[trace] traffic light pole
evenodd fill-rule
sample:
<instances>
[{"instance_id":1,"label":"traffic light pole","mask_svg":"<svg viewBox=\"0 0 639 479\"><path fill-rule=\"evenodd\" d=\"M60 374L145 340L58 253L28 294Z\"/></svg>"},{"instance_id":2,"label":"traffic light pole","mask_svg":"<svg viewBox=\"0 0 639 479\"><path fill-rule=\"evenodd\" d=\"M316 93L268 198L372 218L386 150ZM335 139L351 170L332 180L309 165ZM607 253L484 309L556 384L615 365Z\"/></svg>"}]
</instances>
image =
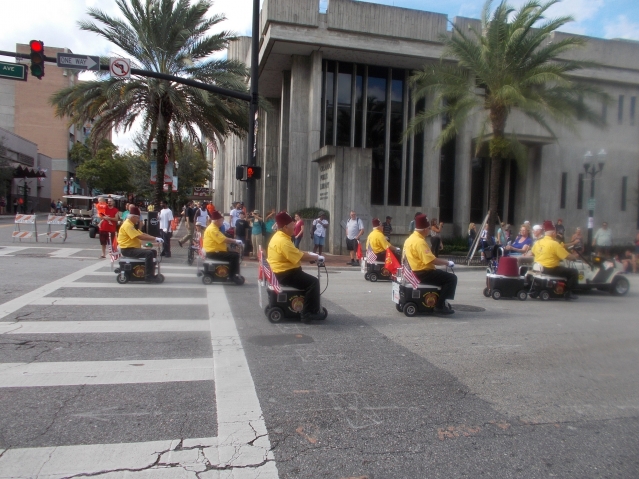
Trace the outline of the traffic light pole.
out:
<instances>
[{"instance_id":1,"label":"traffic light pole","mask_svg":"<svg viewBox=\"0 0 639 479\"><path fill-rule=\"evenodd\" d=\"M247 152L248 156L247 166L256 166L257 162L257 131L258 123L257 119L258 107L259 45L259 39L260 35L259 26L259 0L253 0L252 37L251 62L250 93L250 101L249 124ZM254 179L250 179L247 183L245 203L248 211L254 211L256 203L256 184Z\"/></svg>"}]
</instances>

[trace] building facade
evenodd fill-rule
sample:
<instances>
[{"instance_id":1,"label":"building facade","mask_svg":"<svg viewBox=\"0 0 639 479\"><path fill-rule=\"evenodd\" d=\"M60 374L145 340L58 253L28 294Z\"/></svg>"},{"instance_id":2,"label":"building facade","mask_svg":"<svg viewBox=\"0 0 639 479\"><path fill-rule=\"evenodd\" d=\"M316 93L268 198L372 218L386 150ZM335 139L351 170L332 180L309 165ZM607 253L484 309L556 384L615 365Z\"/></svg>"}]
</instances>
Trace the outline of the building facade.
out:
<instances>
[{"instance_id":1,"label":"building facade","mask_svg":"<svg viewBox=\"0 0 639 479\"><path fill-rule=\"evenodd\" d=\"M329 211L333 225L329 251L339 254L345 247L339 222L354 208L362 219L391 216L396 233L404 233L417 210L445 222L444 236L465 236L469 222L481 223L487 212L490 158L475 154L480 130L479 117L469 119L452 142L439 149L434 147L442 125L435 122L418 135L403 136L407 123L432 100L414 101L408 83L410 73L442 58L441 35L449 35L446 15L346 0L331 0L325 13L320 13L318 0L264 0L261 15L259 65L259 93L271 105L259 114L258 161L263 167L263 177L258 186L258 209L295 210L316 205ZM505 161L499 214L502 220L516 225L526 220L536 223L561 217L571 234L575 227L586 229L591 185L584 172L584 162L605 162L604 172L595 179L595 229L605 220L611 225L617 243L631 243L639 225L639 114L636 107L639 94L639 42L589 38L587 48L567 54L566 59L576 58L598 62L603 68L578 72L579 79L595 83L614 99L612 103L593 105L608 122L603 130L579 120L576 132L561 125L553 125L557 139L516 111L511 114L506 128L527 147L527 164ZM246 162L245 138L227 138L215 163L215 203L228 209L231 201L244 199L245 185L235 180L235 166ZM240 38L229 48L229 58L250 62L250 38ZM463 30L479 26L479 20L457 17L452 22ZM553 41L569 35L556 33Z\"/></svg>"}]
</instances>

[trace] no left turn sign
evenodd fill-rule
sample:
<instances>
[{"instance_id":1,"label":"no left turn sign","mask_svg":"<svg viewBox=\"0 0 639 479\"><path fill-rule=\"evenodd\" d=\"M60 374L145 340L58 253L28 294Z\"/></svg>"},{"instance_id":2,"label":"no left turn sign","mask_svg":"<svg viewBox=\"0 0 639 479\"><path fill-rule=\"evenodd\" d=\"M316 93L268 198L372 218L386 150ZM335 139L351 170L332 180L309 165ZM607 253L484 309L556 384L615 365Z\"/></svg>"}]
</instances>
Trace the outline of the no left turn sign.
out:
<instances>
[{"instance_id":1,"label":"no left turn sign","mask_svg":"<svg viewBox=\"0 0 639 479\"><path fill-rule=\"evenodd\" d=\"M120 58L110 58L110 73L112 78L124 79L125 78L130 78L130 73L131 69L130 64L130 59Z\"/></svg>"}]
</instances>

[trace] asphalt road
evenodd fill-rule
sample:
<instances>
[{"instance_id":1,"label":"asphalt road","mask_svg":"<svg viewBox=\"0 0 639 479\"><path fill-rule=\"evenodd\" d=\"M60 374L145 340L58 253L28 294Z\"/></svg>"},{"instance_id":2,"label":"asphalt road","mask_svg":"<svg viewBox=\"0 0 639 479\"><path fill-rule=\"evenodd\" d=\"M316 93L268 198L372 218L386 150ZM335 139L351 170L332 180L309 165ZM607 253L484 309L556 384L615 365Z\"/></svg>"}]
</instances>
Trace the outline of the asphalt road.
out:
<instances>
[{"instance_id":1,"label":"asphalt road","mask_svg":"<svg viewBox=\"0 0 639 479\"><path fill-rule=\"evenodd\" d=\"M598 292L581 295L577 302L497 300L483 298L484 272L460 268L455 316L408 318L394 309L388 283L369 284L355 268L331 269L323 303L329 312L328 320L307 325L296 322L270 324L259 306L255 264L244 264L245 286L204 286L184 262L185 251L174 245L174 257L163 261L164 285L117 285L108 260L98 260L99 244L84 232L71 231L67 243L10 243L11 226L0 226L0 478L128 477L135 478L365 478L369 479L486 477L497 478L639 478L639 278L630 275L631 292L622 299Z\"/></svg>"}]
</instances>

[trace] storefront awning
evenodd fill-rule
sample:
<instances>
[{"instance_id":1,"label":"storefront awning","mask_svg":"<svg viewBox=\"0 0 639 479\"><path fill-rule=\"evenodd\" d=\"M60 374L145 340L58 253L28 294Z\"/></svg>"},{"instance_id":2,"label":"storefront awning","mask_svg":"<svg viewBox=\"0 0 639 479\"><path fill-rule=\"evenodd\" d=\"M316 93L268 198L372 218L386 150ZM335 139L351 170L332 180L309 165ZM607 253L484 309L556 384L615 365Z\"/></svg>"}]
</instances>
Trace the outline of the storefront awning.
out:
<instances>
[{"instance_id":1,"label":"storefront awning","mask_svg":"<svg viewBox=\"0 0 639 479\"><path fill-rule=\"evenodd\" d=\"M46 174L42 171L38 171L32 168L19 166L15 168L13 173L13 177L22 179L27 178L46 178Z\"/></svg>"}]
</instances>

